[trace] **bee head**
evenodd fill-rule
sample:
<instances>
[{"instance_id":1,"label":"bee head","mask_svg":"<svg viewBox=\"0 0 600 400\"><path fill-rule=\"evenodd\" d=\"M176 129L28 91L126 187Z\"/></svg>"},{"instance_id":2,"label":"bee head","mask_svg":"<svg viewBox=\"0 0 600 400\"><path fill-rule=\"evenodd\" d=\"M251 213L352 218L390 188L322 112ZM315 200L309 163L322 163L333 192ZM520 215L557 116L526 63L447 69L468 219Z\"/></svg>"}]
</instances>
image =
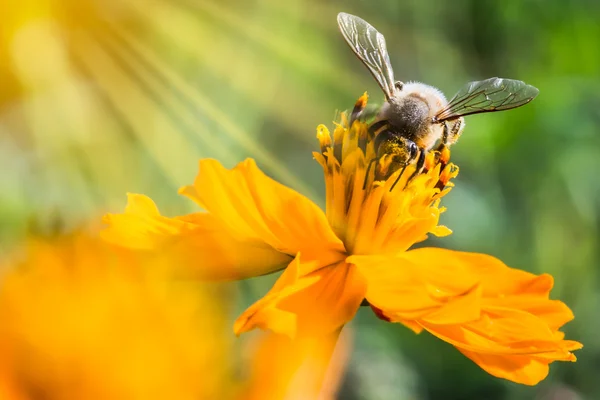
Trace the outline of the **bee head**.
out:
<instances>
[{"instance_id":1,"label":"bee head","mask_svg":"<svg viewBox=\"0 0 600 400\"><path fill-rule=\"evenodd\" d=\"M384 156L392 157L392 161L405 166L415 160L418 154L418 148L415 143L399 134L389 131L379 133L375 140L375 146L377 153L377 157L380 158Z\"/></svg>"}]
</instances>

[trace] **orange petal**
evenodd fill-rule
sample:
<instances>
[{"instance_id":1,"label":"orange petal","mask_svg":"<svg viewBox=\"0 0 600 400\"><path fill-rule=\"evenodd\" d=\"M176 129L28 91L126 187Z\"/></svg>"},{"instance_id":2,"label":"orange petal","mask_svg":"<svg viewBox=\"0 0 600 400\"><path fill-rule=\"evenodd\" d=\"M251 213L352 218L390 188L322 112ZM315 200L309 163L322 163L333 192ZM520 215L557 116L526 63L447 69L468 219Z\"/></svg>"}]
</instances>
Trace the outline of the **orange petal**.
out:
<instances>
[{"instance_id":1,"label":"orange petal","mask_svg":"<svg viewBox=\"0 0 600 400\"><path fill-rule=\"evenodd\" d=\"M485 297L490 298L496 296L500 297L513 294L548 294L552 287L553 283L552 277L548 275L539 276L525 271L508 267L501 260L486 254L455 251L441 248L422 248L409 251L411 259L417 259L421 264L433 267L442 272L450 267L454 272L458 269L463 276L468 276L482 284Z\"/></svg>"},{"instance_id":2,"label":"orange petal","mask_svg":"<svg viewBox=\"0 0 600 400\"><path fill-rule=\"evenodd\" d=\"M339 330L330 334L316 337L299 337L292 340L286 336L269 333L259 335L257 339L258 349L254 352L252 365L250 369L249 385L243 388L238 399L253 400L308 399L334 399L349 357L350 344L347 330L340 337Z\"/></svg>"},{"instance_id":3,"label":"orange petal","mask_svg":"<svg viewBox=\"0 0 600 400\"><path fill-rule=\"evenodd\" d=\"M143 195L127 193L128 202L124 214L106 214L102 220L110 226L101 232L101 236L108 241L135 249L153 249L160 245L170 237L192 229L192 226L182 221L161 216L157 207L153 201L148 197Z\"/></svg>"},{"instance_id":4,"label":"orange petal","mask_svg":"<svg viewBox=\"0 0 600 400\"><path fill-rule=\"evenodd\" d=\"M299 334L306 335L327 334L335 331L352 319L364 297L366 289L364 279L358 272L355 266L340 262L324 267L315 262L302 262L300 253L285 270L268 294L245 311L235 322L234 330L237 335L255 328L269 329L276 333L284 334L292 338Z\"/></svg>"},{"instance_id":5,"label":"orange petal","mask_svg":"<svg viewBox=\"0 0 600 400\"><path fill-rule=\"evenodd\" d=\"M560 351L564 350L560 340L556 340L553 332L542 319L521 310L495 308L486 310L478 320L459 325L442 325L420 322L422 326L436 336L458 347L474 351L496 354L533 354Z\"/></svg>"},{"instance_id":6,"label":"orange petal","mask_svg":"<svg viewBox=\"0 0 600 400\"><path fill-rule=\"evenodd\" d=\"M435 248L424 248L411 251L410 256L420 259L424 264L433 265L446 272L454 271L454 268L460 268L462 276L469 276L481 285L484 306L492 306L519 309L530 313L544 320L549 327L555 330L574 318L570 309L563 303L559 301L548 300L549 294L553 286L553 277L547 274L537 275L524 271L506 266L501 260L485 254L461 252Z\"/></svg>"},{"instance_id":7,"label":"orange petal","mask_svg":"<svg viewBox=\"0 0 600 400\"><path fill-rule=\"evenodd\" d=\"M505 296L501 298L484 298L485 306L493 306L507 308L520 309L536 316L544 321L550 329L555 331L574 318L572 311L561 301L548 299L548 295L544 296L539 296L522 295L518 296Z\"/></svg>"},{"instance_id":8,"label":"orange petal","mask_svg":"<svg viewBox=\"0 0 600 400\"><path fill-rule=\"evenodd\" d=\"M547 299L553 283L551 275L536 275L510 268L491 256L439 249L425 248L411 251L392 259L372 256L351 256L346 261L356 263L368 282L367 298L382 318L394 322L401 322L418 332L417 325L456 347L492 375L527 384L536 384L548 374L548 364L554 361L575 361L575 356L570 352L582 347L580 343L563 339L563 334L556 330L574 316L564 303Z\"/></svg>"},{"instance_id":9,"label":"orange petal","mask_svg":"<svg viewBox=\"0 0 600 400\"><path fill-rule=\"evenodd\" d=\"M444 327L428 325L424 325L425 329L442 339L452 344L489 374L515 382L527 385L535 385L548 375L548 365L554 361L575 361L575 356L569 352L583 347L579 343L562 339L562 335L554 335L545 328L544 322L529 313L507 310L494 310L495 313L486 313L481 320L461 326Z\"/></svg>"},{"instance_id":10,"label":"orange petal","mask_svg":"<svg viewBox=\"0 0 600 400\"><path fill-rule=\"evenodd\" d=\"M517 383L529 385L535 385L544 379L548 375L549 369L549 362L540 361L528 356L521 356L515 355L511 356L483 354L458 348L462 353L477 364L484 370L495 377L506 379Z\"/></svg>"},{"instance_id":11,"label":"orange petal","mask_svg":"<svg viewBox=\"0 0 600 400\"><path fill-rule=\"evenodd\" d=\"M430 322L445 323L459 323L479 319L481 290L475 281L468 276L461 275L457 269L438 271L432 270L431 266L421 264L421 260L413 255L413 250L401 255L393 257L377 256L352 256L347 258L347 262L356 264L367 283L367 289L366 298L373 306L380 310L382 315L392 322L403 322L423 319Z\"/></svg>"},{"instance_id":12,"label":"orange petal","mask_svg":"<svg viewBox=\"0 0 600 400\"><path fill-rule=\"evenodd\" d=\"M344 250L343 244L332 231L322 210L308 199L295 191L282 185L270 178L260 171L252 159L248 159L230 170L225 168L215 160L206 159L200 161L200 171L193 185L181 188L179 192L191 198L222 222L226 230L246 238L262 241L281 252L294 255L301 251L304 260L320 259L325 265L338 261Z\"/></svg>"},{"instance_id":13,"label":"orange petal","mask_svg":"<svg viewBox=\"0 0 600 400\"><path fill-rule=\"evenodd\" d=\"M170 218L162 216L151 199L143 195L129 194L127 206L124 214L110 214L105 216L104 221L110 226L100 233L104 239L115 244L149 251L153 257L159 256L167 258L177 274L204 279L241 279L266 274L284 268L291 259L289 255L281 253L259 241L245 240L231 236L214 216L206 213L199 213L180 217Z\"/></svg>"},{"instance_id":14,"label":"orange petal","mask_svg":"<svg viewBox=\"0 0 600 400\"><path fill-rule=\"evenodd\" d=\"M490 374L519 383L533 385L545 378L548 372L548 364L554 361L575 361L575 356L569 352L582 346L576 342L562 340L562 335L556 335L543 319L524 311L498 308L490 308L484 312L479 320L459 325L437 325L420 322L421 326L439 338L454 345L462 352Z\"/></svg>"}]
</instances>

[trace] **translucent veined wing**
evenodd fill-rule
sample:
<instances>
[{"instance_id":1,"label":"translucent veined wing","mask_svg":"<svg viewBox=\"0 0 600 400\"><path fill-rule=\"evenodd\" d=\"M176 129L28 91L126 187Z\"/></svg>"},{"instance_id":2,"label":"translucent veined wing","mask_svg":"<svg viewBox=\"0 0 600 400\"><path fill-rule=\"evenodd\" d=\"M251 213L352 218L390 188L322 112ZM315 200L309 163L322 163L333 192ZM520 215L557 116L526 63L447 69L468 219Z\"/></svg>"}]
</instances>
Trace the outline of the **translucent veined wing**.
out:
<instances>
[{"instance_id":1,"label":"translucent veined wing","mask_svg":"<svg viewBox=\"0 0 600 400\"><path fill-rule=\"evenodd\" d=\"M384 36L380 33L372 26L361 18L345 13L339 13L337 18L341 33L350 47L357 56L368 68L384 92L388 100L393 96L396 90L394 83L394 77L392 68L387 50Z\"/></svg>"},{"instance_id":2,"label":"translucent veined wing","mask_svg":"<svg viewBox=\"0 0 600 400\"><path fill-rule=\"evenodd\" d=\"M494 77L481 81L471 82L464 86L435 117L435 120L440 121L455 119L463 116L480 113L506 110L519 107L528 103L538 95L539 91L538 89L521 81Z\"/></svg>"}]
</instances>

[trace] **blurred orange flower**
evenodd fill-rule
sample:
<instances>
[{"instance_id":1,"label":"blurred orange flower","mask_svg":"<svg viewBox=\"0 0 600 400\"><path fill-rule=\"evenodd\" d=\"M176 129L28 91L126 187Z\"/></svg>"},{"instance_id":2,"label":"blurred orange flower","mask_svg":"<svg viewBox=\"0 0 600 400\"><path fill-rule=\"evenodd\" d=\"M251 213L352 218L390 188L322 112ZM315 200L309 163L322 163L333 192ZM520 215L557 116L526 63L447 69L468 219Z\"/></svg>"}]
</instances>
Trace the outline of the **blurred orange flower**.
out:
<instances>
[{"instance_id":1,"label":"blurred orange flower","mask_svg":"<svg viewBox=\"0 0 600 400\"><path fill-rule=\"evenodd\" d=\"M325 214L307 198L269 178L249 159L228 171L215 160L201 160L199 173L193 185L181 188L180 193L190 198L208 212L172 218L162 216L150 198L131 194L124 214L108 215L104 219L109 225L103 236L108 240L130 247L158 252L171 259L180 273L214 279L241 279L285 269L269 293L243 313L234 324L237 335L257 327L293 337L298 335L331 334L352 319L364 299L371 305L378 316L387 321L402 323L418 333L424 329L453 345L492 375L525 384L536 384L548 374L548 364L554 361L575 361L572 351L581 348L581 344L563 339L559 328L574 317L563 302L548 300L553 281L547 274L538 276L510 268L491 256L433 248L409 249L430 235L445 236L452 232L439 223L441 198L449 192L458 170L449 160L449 151L428 153L424 170L412 177L416 167L401 168L385 155L370 167L371 161L377 159L374 142L365 123L354 121L351 127L344 114L332 135L324 125L316 129L322 152L313 154L324 170L326 187L326 210ZM357 104L366 105L366 95Z\"/></svg>"},{"instance_id":2,"label":"blurred orange flower","mask_svg":"<svg viewBox=\"0 0 600 400\"><path fill-rule=\"evenodd\" d=\"M36 399L181 399L226 398L228 378L227 363L228 349L226 336L221 334L227 322L219 310L220 304L205 290L199 290L198 283L173 282L165 278L159 268L146 268L130 255L110 249L106 243L81 237L60 239L51 242L31 241L20 258L2 266L3 277L0 292L0 399Z\"/></svg>"},{"instance_id":3,"label":"blurred orange flower","mask_svg":"<svg viewBox=\"0 0 600 400\"><path fill-rule=\"evenodd\" d=\"M262 333L247 345L248 359L242 364L248 366L249 376L245 385L240 386L239 400L280 400L307 399L330 400L336 399L338 389L349 358L352 336L351 330L345 328L338 341L338 331L326 336L297 338L293 340L284 335L269 333Z\"/></svg>"},{"instance_id":4,"label":"blurred orange flower","mask_svg":"<svg viewBox=\"0 0 600 400\"><path fill-rule=\"evenodd\" d=\"M32 239L23 251L1 264L0 307L0 398L8 400L46 399L50 400L153 399L290 399L305 398L334 399L347 359L349 336L344 334L336 349L337 333L317 339L291 340L280 335L271 334L255 337L246 347L246 356L235 364L243 375L236 375L232 362L235 357L231 340L226 334L228 321L226 310L228 303L222 299L220 288L207 287L196 281L174 281L163 264L112 247L104 243L82 235L44 241Z\"/></svg>"}]
</instances>

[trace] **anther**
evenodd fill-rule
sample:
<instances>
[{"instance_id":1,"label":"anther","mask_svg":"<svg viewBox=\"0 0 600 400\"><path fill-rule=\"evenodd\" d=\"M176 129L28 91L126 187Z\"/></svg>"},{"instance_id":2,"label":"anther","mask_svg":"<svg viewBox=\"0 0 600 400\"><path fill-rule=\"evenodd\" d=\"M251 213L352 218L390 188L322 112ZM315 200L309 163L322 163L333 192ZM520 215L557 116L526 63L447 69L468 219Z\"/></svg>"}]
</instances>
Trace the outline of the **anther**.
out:
<instances>
[{"instance_id":1,"label":"anther","mask_svg":"<svg viewBox=\"0 0 600 400\"><path fill-rule=\"evenodd\" d=\"M440 152L440 160L444 165L448 164L448 163L450 159L450 151L448 147L444 145Z\"/></svg>"},{"instance_id":2,"label":"anther","mask_svg":"<svg viewBox=\"0 0 600 400\"><path fill-rule=\"evenodd\" d=\"M423 171L423 173L427 173L430 170L434 168L437 162L436 158L440 155L437 151L431 151L433 152L429 152L426 156L425 163Z\"/></svg>"},{"instance_id":3,"label":"anther","mask_svg":"<svg viewBox=\"0 0 600 400\"><path fill-rule=\"evenodd\" d=\"M331 147L331 137L329 132L327 128L323 125L319 125L317 129L317 138L319 142L321 152L324 156L327 151L327 149Z\"/></svg>"},{"instance_id":4,"label":"anther","mask_svg":"<svg viewBox=\"0 0 600 400\"><path fill-rule=\"evenodd\" d=\"M442 164L441 171L439 177L439 179L435 187L436 188L440 190L440 191L444 189L451 177L453 171L453 167L452 165L448 166Z\"/></svg>"},{"instance_id":5,"label":"anther","mask_svg":"<svg viewBox=\"0 0 600 400\"><path fill-rule=\"evenodd\" d=\"M364 110L367 104L368 98L366 91L357 101L355 104L350 118L349 127L351 127L354 121L358 119Z\"/></svg>"}]
</instances>

